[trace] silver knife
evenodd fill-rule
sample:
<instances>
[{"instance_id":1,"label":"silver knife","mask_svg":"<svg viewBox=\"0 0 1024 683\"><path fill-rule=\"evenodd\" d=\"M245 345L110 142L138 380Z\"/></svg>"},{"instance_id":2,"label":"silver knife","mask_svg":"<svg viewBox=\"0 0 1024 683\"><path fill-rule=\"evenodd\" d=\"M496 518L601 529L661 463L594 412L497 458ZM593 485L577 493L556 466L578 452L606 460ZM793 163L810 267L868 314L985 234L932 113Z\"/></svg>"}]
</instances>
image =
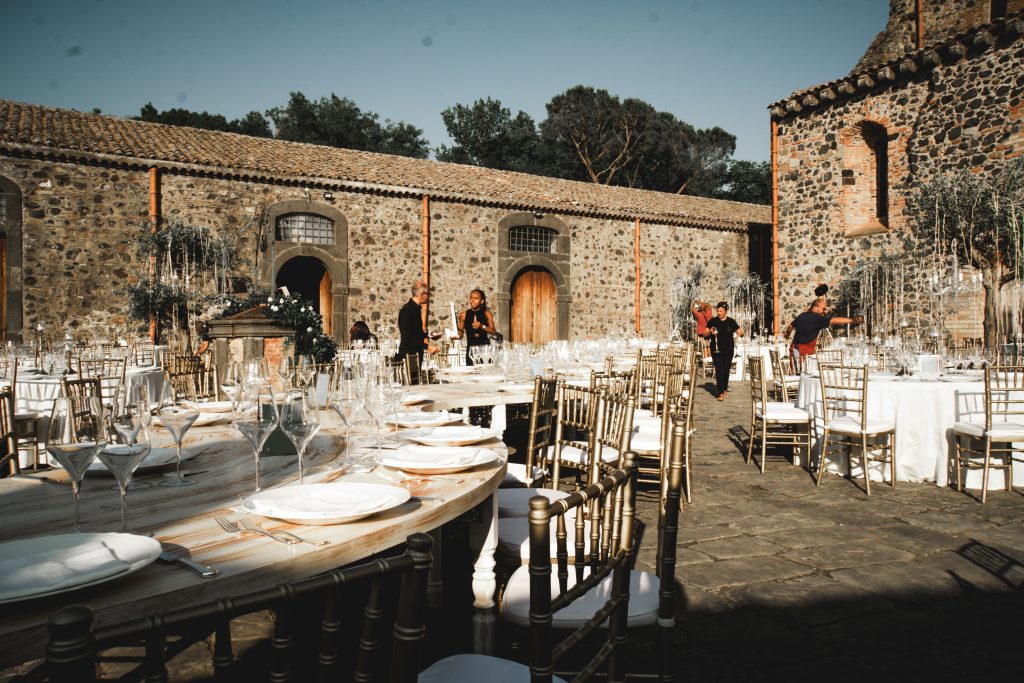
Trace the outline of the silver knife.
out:
<instances>
[{"instance_id":1,"label":"silver knife","mask_svg":"<svg viewBox=\"0 0 1024 683\"><path fill-rule=\"evenodd\" d=\"M212 578L217 576L219 572L218 570L196 562L190 559L184 557L180 557L167 551L161 551L159 558L164 561L176 564L189 569L198 574L203 578Z\"/></svg>"}]
</instances>

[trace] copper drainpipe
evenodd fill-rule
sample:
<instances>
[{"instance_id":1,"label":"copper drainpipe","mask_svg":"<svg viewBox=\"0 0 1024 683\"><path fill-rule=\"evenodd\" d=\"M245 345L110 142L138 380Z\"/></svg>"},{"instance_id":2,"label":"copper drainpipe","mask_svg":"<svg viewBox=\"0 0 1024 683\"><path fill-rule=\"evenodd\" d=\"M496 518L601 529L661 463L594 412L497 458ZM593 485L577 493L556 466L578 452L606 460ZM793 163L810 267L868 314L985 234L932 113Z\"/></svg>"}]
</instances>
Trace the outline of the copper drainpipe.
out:
<instances>
[{"instance_id":1,"label":"copper drainpipe","mask_svg":"<svg viewBox=\"0 0 1024 683\"><path fill-rule=\"evenodd\" d=\"M924 48L924 30L923 7L923 0L917 0L916 5L916 15L917 48L919 50Z\"/></svg>"},{"instance_id":2,"label":"copper drainpipe","mask_svg":"<svg viewBox=\"0 0 1024 683\"><path fill-rule=\"evenodd\" d=\"M635 330L639 336L641 332L641 254L640 246L641 232L641 222L638 217L635 221L634 240L634 262L636 283L635 288Z\"/></svg>"},{"instance_id":3,"label":"copper drainpipe","mask_svg":"<svg viewBox=\"0 0 1024 683\"><path fill-rule=\"evenodd\" d=\"M777 134L778 122L773 118L771 122L771 137L770 144L771 166L772 196L772 260L773 334L778 335L780 327L779 289L778 216L778 168L777 155L778 149Z\"/></svg>"},{"instance_id":4,"label":"copper drainpipe","mask_svg":"<svg viewBox=\"0 0 1024 683\"><path fill-rule=\"evenodd\" d=\"M430 202L429 195L423 194L422 200L422 280L429 289L430 283L430 260L429 256L430 242ZM429 298L428 303L422 309L422 314L423 328L427 329L427 324L429 305Z\"/></svg>"},{"instance_id":5,"label":"copper drainpipe","mask_svg":"<svg viewBox=\"0 0 1024 683\"><path fill-rule=\"evenodd\" d=\"M160 218L159 201L160 197L159 176L159 169L155 166L149 168L149 212L151 224L151 233L156 234L158 227ZM156 316L151 316L149 323L149 335L150 339L154 344L157 340L158 324ZM156 256L155 253L149 258L149 272L150 284L154 281L156 274Z\"/></svg>"}]
</instances>

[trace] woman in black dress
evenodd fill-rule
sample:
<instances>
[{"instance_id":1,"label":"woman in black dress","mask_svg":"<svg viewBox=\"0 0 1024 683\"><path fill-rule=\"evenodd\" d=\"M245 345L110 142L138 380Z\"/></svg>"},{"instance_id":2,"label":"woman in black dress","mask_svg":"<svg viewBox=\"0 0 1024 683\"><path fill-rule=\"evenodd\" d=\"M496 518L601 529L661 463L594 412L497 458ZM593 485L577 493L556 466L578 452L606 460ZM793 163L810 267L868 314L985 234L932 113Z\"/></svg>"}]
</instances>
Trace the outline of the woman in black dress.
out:
<instances>
[{"instance_id":1,"label":"woman in black dress","mask_svg":"<svg viewBox=\"0 0 1024 683\"><path fill-rule=\"evenodd\" d=\"M460 338L465 334L467 347L466 352L466 362L468 366L473 364L469 354L469 348L476 346L486 346L489 342L489 335L497 334L492 314L486 305L486 297L483 291L479 289L473 289L469 297L469 308L461 313L459 320L459 334Z\"/></svg>"},{"instance_id":2,"label":"woman in black dress","mask_svg":"<svg viewBox=\"0 0 1024 683\"><path fill-rule=\"evenodd\" d=\"M705 336L711 339L711 349L715 372L718 400L722 401L727 394L728 388L729 375L735 350L734 336L742 337L744 333L737 322L728 316L728 304L723 301L716 304L716 316L708 320Z\"/></svg>"}]
</instances>

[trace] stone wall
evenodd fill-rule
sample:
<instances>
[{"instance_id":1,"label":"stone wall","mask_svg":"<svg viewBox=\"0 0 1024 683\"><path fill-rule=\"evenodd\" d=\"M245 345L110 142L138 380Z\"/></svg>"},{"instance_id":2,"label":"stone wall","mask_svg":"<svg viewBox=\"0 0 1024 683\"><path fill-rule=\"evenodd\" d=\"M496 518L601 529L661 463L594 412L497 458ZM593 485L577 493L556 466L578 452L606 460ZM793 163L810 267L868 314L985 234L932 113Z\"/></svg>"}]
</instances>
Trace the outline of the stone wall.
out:
<instances>
[{"instance_id":1,"label":"stone wall","mask_svg":"<svg viewBox=\"0 0 1024 683\"><path fill-rule=\"evenodd\" d=\"M51 330L70 330L81 338L105 338L115 329L141 334L146 326L126 320L124 298L116 292L146 273L148 264L135 258L137 229L148 225L149 175L145 172L0 157L0 175L20 187L23 197L24 279L19 285L24 316L23 332L40 321ZM248 261L239 275L267 279L288 243L270 241L265 252L256 251L262 213L278 206L301 205L340 216L336 237L344 242L344 263L331 263L336 318L346 323L336 327L335 336L345 338L350 321L365 319L377 335L396 336L397 311L409 296L409 287L422 272L422 198L334 192L332 199L297 187L232 180L221 180L164 172L160 173L160 204L163 217L210 228L218 234L235 236L240 255ZM567 263L558 266L566 275L567 338L629 333L634 329L633 222L551 214L551 220L564 227L569 243ZM471 288L482 288L488 295L492 309L504 296L507 306L510 258L499 264L501 222L518 211L443 201L430 202L432 308L429 323L434 331L449 326L448 300L464 308ZM671 329L669 293L672 280L701 260L720 283L724 271L747 271L747 233L645 224L642 228L642 317L644 333L665 336ZM508 321L498 320L499 329L507 329Z\"/></svg>"},{"instance_id":2,"label":"stone wall","mask_svg":"<svg viewBox=\"0 0 1024 683\"><path fill-rule=\"evenodd\" d=\"M917 184L949 169L968 168L986 174L1024 151L1024 40L1020 40L938 67L926 76L816 109L807 109L778 123L780 289L782 326L806 305L816 282L838 283L861 259L885 253L904 255L914 276L907 292L906 305L913 316L926 320L933 302L925 293L920 274L933 244L913 236L906 203ZM888 135L888 225L870 226L843 213L844 174L861 188L872 170L850 143L850 133L867 121L883 127ZM950 322L950 331L962 336L981 337L980 299L963 304L958 317Z\"/></svg>"}]
</instances>

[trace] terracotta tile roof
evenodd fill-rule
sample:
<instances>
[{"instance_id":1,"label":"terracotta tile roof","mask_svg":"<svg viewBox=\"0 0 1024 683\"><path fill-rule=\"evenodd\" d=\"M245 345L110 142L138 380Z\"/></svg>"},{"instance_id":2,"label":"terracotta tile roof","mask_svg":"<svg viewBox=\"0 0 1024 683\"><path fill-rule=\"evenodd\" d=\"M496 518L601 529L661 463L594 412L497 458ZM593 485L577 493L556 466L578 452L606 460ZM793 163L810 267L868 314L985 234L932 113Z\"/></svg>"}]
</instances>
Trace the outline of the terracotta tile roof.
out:
<instances>
[{"instance_id":1,"label":"terracotta tile roof","mask_svg":"<svg viewBox=\"0 0 1024 683\"><path fill-rule=\"evenodd\" d=\"M996 21L972 28L942 41L908 53L900 58L855 71L845 77L826 83L796 91L786 98L768 105L769 110L774 118L780 119L795 115L805 109L814 110L820 106L825 107L863 94L876 88L886 87L899 80L924 77L934 68L945 60L954 61L978 51L983 51L1000 41L1013 42L1020 39L1024 33L1024 10L1006 16Z\"/></svg>"},{"instance_id":2,"label":"terracotta tile roof","mask_svg":"<svg viewBox=\"0 0 1024 683\"><path fill-rule=\"evenodd\" d=\"M0 153L83 163L103 163L142 168L153 165L179 172L264 182L282 182L323 189L367 191L385 194L417 196L427 194L435 198L535 211L543 211L722 229L745 229L749 223L770 223L770 208L766 206L591 184L455 164L159 124L0 100Z\"/></svg>"}]
</instances>

